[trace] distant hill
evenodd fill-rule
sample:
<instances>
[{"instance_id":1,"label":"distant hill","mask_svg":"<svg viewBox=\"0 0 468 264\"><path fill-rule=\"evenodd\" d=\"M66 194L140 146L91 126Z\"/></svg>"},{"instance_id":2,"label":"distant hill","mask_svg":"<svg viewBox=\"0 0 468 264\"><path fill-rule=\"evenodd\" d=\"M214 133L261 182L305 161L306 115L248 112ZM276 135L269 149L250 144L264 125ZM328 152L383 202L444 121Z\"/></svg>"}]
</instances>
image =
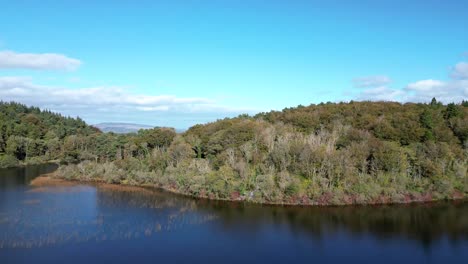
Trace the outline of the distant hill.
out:
<instances>
[{"instance_id":1,"label":"distant hill","mask_svg":"<svg viewBox=\"0 0 468 264\"><path fill-rule=\"evenodd\" d=\"M103 132L125 133L129 133L136 132L141 129L150 129L155 127L153 126L140 124L126 123L121 123L108 122L104 123L101 123L93 125L94 126L98 128Z\"/></svg>"}]
</instances>

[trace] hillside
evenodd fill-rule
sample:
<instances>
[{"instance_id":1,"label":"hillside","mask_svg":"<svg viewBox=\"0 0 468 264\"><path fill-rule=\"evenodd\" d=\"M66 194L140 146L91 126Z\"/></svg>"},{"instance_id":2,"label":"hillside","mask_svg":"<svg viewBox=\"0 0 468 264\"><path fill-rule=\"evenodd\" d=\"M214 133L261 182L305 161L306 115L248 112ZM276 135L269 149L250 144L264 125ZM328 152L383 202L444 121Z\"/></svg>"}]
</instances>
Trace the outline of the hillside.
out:
<instances>
[{"instance_id":1,"label":"hillside","mask_svg":"<svg viewBox=\"0 0 468 264\"><path fill-rule=\"evenodd\" d=\"M337 204L403 202L466 197L468 190L467 170L468 138L468 103L444 105L434 100L429 104L382 102L357 102L303 106L265 113L260 113L253 117L246 115L194 126L182 134L177 134L174 129L164 128L143 129L131 134L102 133L79 118L72 118L15 103L0 103L0 166L4 167L58 160L72 165L62 166L56 176L64 178L136 185L153 185L184 194L215 199L242 200L267 203L310 204Z\"/></svg>"},{"instance_id":2,"label":"hillside","mask_svg":"<svg viewBox=\"0 0 468 264\"><path fill-rule=\"evenodd\" d=\"M59 177L137 185L154 185L184 194L215 199L244 200L266 203L317 204L381 203L394 202L425 201L436 199L465 197L468 191L467 172L467 162L468 110L467 103L443 105L434 99L430 104L383 102L357 102L303 106L259 114L253 117L242 115L236 118L229 118L206 124L193 126L183 134L177 136L173 130L155 129L143 131L137 135L108 138L99 145L101 151L92 153L98 162L86 162L75 166L63 167L58 174Z\"/></svg>"}]
</instances>

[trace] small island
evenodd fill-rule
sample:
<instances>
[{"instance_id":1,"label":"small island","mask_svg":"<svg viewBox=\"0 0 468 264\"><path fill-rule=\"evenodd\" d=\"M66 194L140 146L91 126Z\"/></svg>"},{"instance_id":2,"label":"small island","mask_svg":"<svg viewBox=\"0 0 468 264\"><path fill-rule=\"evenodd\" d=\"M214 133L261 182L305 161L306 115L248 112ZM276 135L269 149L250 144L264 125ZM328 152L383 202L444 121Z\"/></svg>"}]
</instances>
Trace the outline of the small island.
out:
<instances>
[{"instance_id":1,"label":"small island","mask_svg":"<svg viewBox=\"0 0 468 264\"><path fill-rule=\"evenodd\" d=\"M271 204L316 205L374 204L423 202L446 199L462 199L468 196L467 166L468 146L468 102L443 104L434 99L430 103L364 102L322 103L317 105L301 106L249 116L245 115L193 126L183 133L178 133L172 128L141 129L136 133L118 134L110 132L104 133L79 118L72 118L16 103L0 102L0 167L55 162L62 164L52 176L60 179L139 186L151 186L190 196L213 199Z\"/></svg>"}]
</instances>

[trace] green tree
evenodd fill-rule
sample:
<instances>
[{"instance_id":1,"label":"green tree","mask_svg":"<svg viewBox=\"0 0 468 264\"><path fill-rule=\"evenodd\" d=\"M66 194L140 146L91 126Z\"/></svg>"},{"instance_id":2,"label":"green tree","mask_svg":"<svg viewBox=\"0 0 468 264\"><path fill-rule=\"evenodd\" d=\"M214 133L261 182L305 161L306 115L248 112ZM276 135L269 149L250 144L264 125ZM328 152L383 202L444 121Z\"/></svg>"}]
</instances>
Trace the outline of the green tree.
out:
<instances>
[{"instance_id":1,"label":"green tree","mask_svg":"<svg viewBox=\"0 0 468 264\"><path fill-rule=\"evenodd\" d=\"M444 115L446 119L451 119L449 118L457 117L461 115L461 109L456 104L452 103L451 103L447 105L447 108Z\"/></svg>"}]
</instances>

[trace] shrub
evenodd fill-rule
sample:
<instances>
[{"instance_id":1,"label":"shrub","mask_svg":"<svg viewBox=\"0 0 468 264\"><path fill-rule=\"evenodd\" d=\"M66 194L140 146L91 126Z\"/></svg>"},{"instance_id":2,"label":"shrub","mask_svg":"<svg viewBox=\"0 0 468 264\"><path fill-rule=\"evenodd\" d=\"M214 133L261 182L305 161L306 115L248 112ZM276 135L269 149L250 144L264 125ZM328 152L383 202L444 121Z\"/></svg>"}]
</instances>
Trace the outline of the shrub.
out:
<instances>
[{"instance_id":1,"label":"shrub","mask_svg":"<svg viewBox=\"0 0 468 264\"><path fill-rule=\"evenodd\" d=\"M261 175L258 175L256 179L257 181L257 188L263 198L268 201L275 201L277 196L277 190L274 175L270 174L265 174Z\"/></svg>"},{"instance_id":2,"label":"shrub","mask_svg":"<svg viewBox=\"0 0 468 264\"><path fill-rule=\"evenodd\" d=\"M18 161L14 156L10 155L0 155L0 168L4 168L17 166L18 165Z\"/></svg>"},{"instance_id":3,"label":"shrub","mask_svg":"<svg viewBox=\"0 0 468 264\"><path fill-rule=\"evenodd\" d=\"M41 164L45 162L46 162L46 157L44 156L37 156L35 157L27 158L25 161L26 164L31 165Z\"/></svg>"}]
</instances>

